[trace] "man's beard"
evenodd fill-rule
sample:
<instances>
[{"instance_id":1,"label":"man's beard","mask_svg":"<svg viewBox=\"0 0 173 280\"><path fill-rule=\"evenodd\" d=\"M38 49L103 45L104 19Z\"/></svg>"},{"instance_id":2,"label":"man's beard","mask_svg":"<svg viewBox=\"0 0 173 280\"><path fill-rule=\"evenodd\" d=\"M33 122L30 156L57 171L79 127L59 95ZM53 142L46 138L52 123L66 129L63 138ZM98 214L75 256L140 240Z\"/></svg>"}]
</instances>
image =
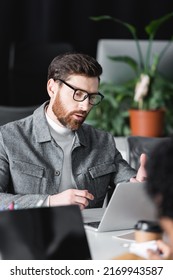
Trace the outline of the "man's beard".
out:
<instances>
[{"instance_id":1,"label":"man's beard","mask_svg":"<svg viewBox=\"0 0 173 280\"><path fill-rule=\"evenodd\" d=\"M72 130L77 130L82 124L85 120L88 114L88 112L82 110L78 110L72 111L69 113L67 113L65 107L62 103L59 97L59 95L57 95L56 99L52 107L52 110L55 115L60 123L67 128L71 129ZM83 117L81 120L74 119L73 116L74 114L78 114Z\"/></svg>"}]
</instances>

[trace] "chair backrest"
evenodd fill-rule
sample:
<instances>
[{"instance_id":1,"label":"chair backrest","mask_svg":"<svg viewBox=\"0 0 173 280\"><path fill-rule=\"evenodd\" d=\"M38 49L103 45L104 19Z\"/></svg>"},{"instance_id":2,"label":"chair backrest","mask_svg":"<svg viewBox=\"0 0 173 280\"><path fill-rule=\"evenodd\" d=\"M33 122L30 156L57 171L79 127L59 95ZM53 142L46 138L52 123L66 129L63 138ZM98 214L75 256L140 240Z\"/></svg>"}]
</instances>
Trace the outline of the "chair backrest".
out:
<instances>
[{"instance_id":1,"label":"chair backrest","mask_svg":"<svg viewBox=\"0 0 173 280\"><path fill-rule=\"evenodd\" d=\"M116 147L121 154L123 158L127 161L128 161L128 151L127 138L125 137L117 136L119 137L114 137L115 143L116 143Z\"/></svg>"},{"instance_id":2,"label":"chair backrest","mask_svg":"<svg viewBox=\"0 0 173 280\"><path fill-rule=\"evenodd\" d=\"M140 156L143 152L144 153L149 157L152 151L159 143L163 143L163 144L170 140L170 137L151 137L133 136L129 136L127 137L128 151L128 161L130 165L136 169L138 169L139 166L139 162Z\"/></svg>"},{"instance_id":3,"label":"chair backrest","mask_svg":"<svg viewBox=\"0 0 173 280\"><path fill-rule=\"evenodd\" d=\"M0 125L3 125L9 122L17 120L28 116L32 114L33 112L38 106L32 106L20 107L4 106L0 106Z\"/></svg>"},{"instance_id":4,"label":"chair backrest","mask_svg":"<svg viewBox=\"0 0 173 280\"><path fill-rule=\"evenodd\" d=\"M135 77L135 73L131 67L127 64L120 61L113 61L107 56L129 56L136 60L135 61L139 62L139 58L136 47L135 40L131 39L99 39L97 46L97 59L103 67L103 73L101 76L101 81L108 82L113 82L117 84L120 84L134 78ZM172 58L173 48L173 44L170 45L166 52L162 57L159 63L158 68L159 72L168 78L172 80L173 78L173 65ZM158 54L161 53L164 48L167 44L167 40L154 40L152 44L152 53L151 58L154 53ZM147 51L148 45L148 40L141 40L139 41L142 51L142 55L145 56Z\"/></svg>"},{"instance_id":5,"label":"chair backrest","mask_svg":"<svg viewBox=\"0 0 173 280\"><path fill-rule=\"evenodd\" d=\"M9 64L9 105L14 106L29 106L37 104L40 104L48 99L47 90L46 91L47 77L48 67L53 58L58 55L62 53L68 52L74 50L73 46L69 43L62 42L54 43L34 43L23 42L19 43L12 43L10 47Z\"/></svg>"}]
</instances>

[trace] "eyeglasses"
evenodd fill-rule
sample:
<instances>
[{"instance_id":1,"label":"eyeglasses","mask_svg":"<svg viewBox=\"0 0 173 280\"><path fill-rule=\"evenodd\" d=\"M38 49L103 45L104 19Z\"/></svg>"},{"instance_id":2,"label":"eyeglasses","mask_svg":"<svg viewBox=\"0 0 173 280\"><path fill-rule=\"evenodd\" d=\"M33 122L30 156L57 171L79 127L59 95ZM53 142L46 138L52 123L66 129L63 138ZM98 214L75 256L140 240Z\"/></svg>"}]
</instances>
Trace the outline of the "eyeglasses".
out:
<instances>
[{"instance_id":1,"label":"eyeglasses","mask_svg":"<svg viewBox=\"0 0 173 280\"><path fill-rule=\"evenodd\" d=\"M103 100L104 96L100 93L99 92L97 93L90 93L90 94L87 92L83 90L75 88L63 80L61 79L56 79L60 81L73 90L74 90L73 97L74 100L78 102L82 102L87 98L89 98L89 104L93 105L97 105Z\"/></svg>"}]
</instances>

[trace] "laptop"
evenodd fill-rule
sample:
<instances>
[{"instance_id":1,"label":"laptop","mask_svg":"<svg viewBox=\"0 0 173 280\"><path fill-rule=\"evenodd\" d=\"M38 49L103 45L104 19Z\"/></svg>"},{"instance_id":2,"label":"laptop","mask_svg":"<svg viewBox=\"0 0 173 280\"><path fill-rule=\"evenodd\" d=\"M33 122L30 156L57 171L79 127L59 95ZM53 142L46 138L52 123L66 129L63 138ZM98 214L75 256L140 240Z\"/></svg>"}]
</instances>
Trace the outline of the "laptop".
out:
<instances>
[{"instance_id":1,"label":"laptop","mask_svg":"<svg viewBox=\"0 0 173 280\"><path fill-rule=\"evenodd\" d=\"M82 214L85 228L88 229L100 232L109 231L124 230L129 229L133 229L138 220L157 220L157 211L154 204L147 194L145 190L145 183L136 182L138 183L124 182L126 183L119 183L116 187L108 204L107 208L100 208L86 209L82 210Z\"/></svg>"},{"instance_id":2,"label":"laptop","mask_svg":"<svg viewBox=\"0 0 173 280\"><path fill-rule=\"evenodd\" d=\"M76 205L71 205L67 206L48 207L12 210L0 211L0 259L7 260L41 260L45 259L50 260L87 260L91 259L90 252L85 232L80 208Z\"/></svg>"}]
</instances>

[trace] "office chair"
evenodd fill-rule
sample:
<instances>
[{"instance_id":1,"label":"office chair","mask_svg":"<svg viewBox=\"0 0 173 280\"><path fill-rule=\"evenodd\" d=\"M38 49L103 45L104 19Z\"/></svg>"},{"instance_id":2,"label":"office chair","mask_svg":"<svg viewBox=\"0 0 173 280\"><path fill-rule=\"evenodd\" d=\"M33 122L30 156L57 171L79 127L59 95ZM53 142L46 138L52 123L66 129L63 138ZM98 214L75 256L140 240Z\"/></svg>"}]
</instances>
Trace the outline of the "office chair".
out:
<instances>
[{"instance_id":1,"label":"office chair","mask_svg":"<svg viewBox=\"0 0 173 280\"><path fill-rule=\"evenodd\" d=\"M15 43L15 42L11 44L9 54L9 105L14 106L29 106L42 103L48 99L47 90L46 91L47 81L47 77L48 67L53 58L58 55L62 53L68 52L74 50L73 46L69 43L62 42L52 43L31 43L25 42Z\"/></svg>"},{"instance_id":2,"label":"office chair","mask_svg":"<svg viewBox=\"0 0 173 280\"><path fill-rule=\"evenodd\" d=\"M38 106L32 106L20 107L6 106L2 106L1 104L0 109L0 125L3 125L9 122L17 120L28 116L32 114L33 112Z\"/></svg>"},{"instance_id":3,"label":"office chair","mask_svg":"<svg viewBox=\"0 0 173 280\"><path fill-rule=\"evenodd\" d=\"M127 137L128 151L128 156L127 154L129 164L136 169L140 168L139 167L140 154L144 153L149 157L153 149L160 143L166 144L170 139L170 137L152 137L134 136L129 136Z\"/></svg>"}]
</instances>

